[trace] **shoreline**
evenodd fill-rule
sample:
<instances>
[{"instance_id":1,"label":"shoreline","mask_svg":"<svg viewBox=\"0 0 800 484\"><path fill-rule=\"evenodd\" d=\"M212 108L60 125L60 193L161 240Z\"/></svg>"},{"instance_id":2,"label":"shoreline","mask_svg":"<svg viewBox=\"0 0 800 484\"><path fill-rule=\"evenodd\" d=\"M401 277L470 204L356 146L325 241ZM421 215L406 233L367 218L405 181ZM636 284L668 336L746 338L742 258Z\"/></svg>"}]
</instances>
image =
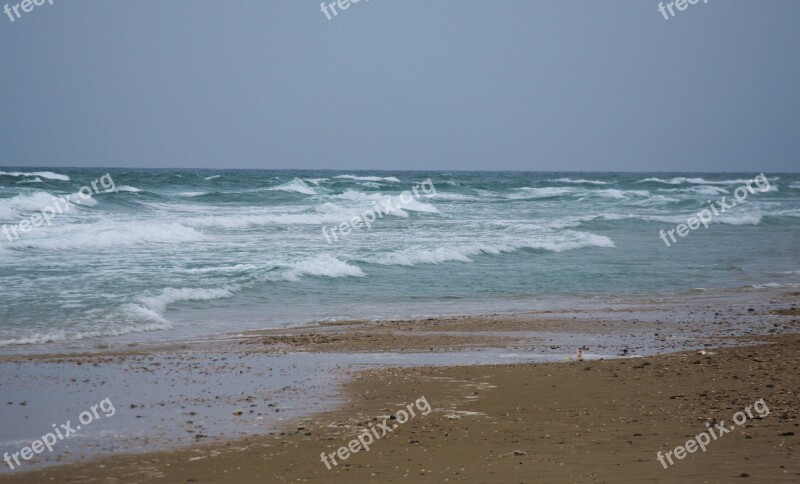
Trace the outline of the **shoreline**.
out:
<instances>
[{"instance_id":1,"label":"shoreline","mask_svg":"<svg viewBox=\"0 0 800 484\"><path fill-rule=\"evenodd\" d=\"M262 482L266 479L332 481L345 477L356 482L394 481L403 477L418 482L440 482L444 480L519 482L527 480L614 482L634 474L638 480L725 482L742 476L778 482L797 482L800 466L792 451L798 429L799 334L766 337L766 344L714 350L703 356L694 351L631 359L533 364L365 369L345 387L349 400L343 407L286 423L280 433L162 452L100 457L91 462L2 476L0 483L44 482L54 478L63 481L100 482L125 475L126 482ZM705 453L696 453L664 470L655 454L681 444L713 422L731 422L731 415L763 397L770 411L766 417L752 420L711 444ZM345 462L327 471L319 454L335 452L362 431L413 402L423 395L433 409L429 415L418 415L373 443L369 452L351 455Z\"/></svg>"},{"instance_id":2,"label":"shoreline","mask_svg":"<svg viewBox=\"0 0 800 484\"><path fill-rule=\"evenodd\" d=\"M388 389L403 389L412 375L427 371L446 375L444 382L501 367L521 375L547 370L553 375L568 375L576 365L609 365L618 369L642 363L689 357L701 348L720 354L738 351L750 344L777 341L787 344L800 333L796 292L771 291L758 294L758 303L734 297L659 301L636 307L577 310L532 311L527 313L369 322L342 322L306 327L244 332L241 337L108 350L86 353L0 356L0 368L20 370L29 377L51 378L55 388L79 374L87 377L75 395L63 397L64 405L71 413L89 393L100 399L112 393L120 414L108 422L119 427L98 430L118 433L116 437L81 448L81 453L54 457L54 467L0 473L0 482L23 482L57 471L103 474L99 463L125 461L147 455L176 467L173 456L221 451L264 439L286 438L290 426L312 428L307 422L327 418L340 423L355 411L366 416L372 407L363 384L374 379ZM59 421L46 406L33 401L22 408L16 398L1 423L41 418ZM560 405L580 414L582 410L569 394L559 394ZM488 414L485 410L466 406L471 400L465 399L450 410ZM403 390L392 401L407 404L420 397ZM584 362L575 361L575 348L589 346ZM323 447L329 437L301 435ZM20 377L7 375L5 384L25 385ZM140 431L145 439L130 439L131 429ZM418 417L403 428L425 425ZM433 407L443 408L425 394ZM108 458L109 451L123 455Z\"/></svg>"}]
</instances>

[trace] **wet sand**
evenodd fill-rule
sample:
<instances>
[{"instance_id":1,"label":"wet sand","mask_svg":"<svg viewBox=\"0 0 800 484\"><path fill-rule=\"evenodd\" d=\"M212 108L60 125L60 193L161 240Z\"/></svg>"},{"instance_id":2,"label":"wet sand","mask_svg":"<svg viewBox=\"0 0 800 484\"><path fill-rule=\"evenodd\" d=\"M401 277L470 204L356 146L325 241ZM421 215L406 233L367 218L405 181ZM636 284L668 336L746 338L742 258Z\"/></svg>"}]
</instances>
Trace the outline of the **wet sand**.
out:
<instances>
[{"instance_id":1,"label":"wet sand","mask_svg":"<svg viewBox=\"0 0 800 484\"><path fill-rule=\"evenodd\" d=\"M794 452L800 407L800 340L795 293L770 294L755 301L707 302L654 304L652 312L643 307L582 313L530 314L380 323L351 323L247 334L225 342L225 354L283 356L325 354L413 350L414 367L406 359L391 367L384 364L354 365L341 370L351 376L333 410L285 419L269 434L203 441L175 450L98 457L86 462L23 473L5 473L0 482L270 482L274 481L435 482L729 482L733 480L796 482L800 479L800 465ZM334 453L365 429L393 416L423 395L433 410L427 415L419 414L330 470L321 462L320 453ZM751 420L664 470L655 454L672 450L716 422L731 424L732 415L763 398L771 413L765 417ZM532 350L552 362L458 366L459 355L490 354L498 357ZM85 363L98 358L123 358L122 353L52 357ZM578 342L588 342L587 361L576 361L572 355ZM446 366L423 364L448 348ZM3 364L23 364L26 357L7 357ZM185 349L194 355L204 352L202 343ZM260 405L264 396L256 395L254 405ZM218 352L220 342L207 342Z\"/></svg>"}]
</instances>

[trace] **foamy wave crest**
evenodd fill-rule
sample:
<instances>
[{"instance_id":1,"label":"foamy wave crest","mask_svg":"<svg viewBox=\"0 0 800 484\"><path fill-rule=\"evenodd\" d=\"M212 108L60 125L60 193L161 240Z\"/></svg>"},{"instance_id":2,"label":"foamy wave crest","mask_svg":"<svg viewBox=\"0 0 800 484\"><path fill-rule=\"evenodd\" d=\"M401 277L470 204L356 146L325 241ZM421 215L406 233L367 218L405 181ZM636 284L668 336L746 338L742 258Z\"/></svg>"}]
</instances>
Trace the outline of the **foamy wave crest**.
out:
<instances>
[{"instance_id":1,"label":"foamy wave crest","mask_svg":"<svg viewBox=\"0 0 800 484\"><path fill-rule=\"evenodd\" d=\"M214 216L197 217L184 221L183 224L198 228L214 228L241 229L272 225L303 225L338 224L360 214L364 210L352 209L344 209L329 203L325 203L318 207L319 213L258 214Z\"/></svg>"},{"instance_id":2,"label":"foamy wave crest","mask_svg":"<svg viewBox=\"0 0 800 484\"><path fill-rule=\"evenodd\" d=\"M69 176L48 171L26 172L8 172L0 171L0 176L19 177L39 177L52 180L67 181L71 180Z\"/></svg>"},{"instance_id":3,"label":"foamy wave crest","mask_svg":"<svg viewBox=\"0 0 800 484\"><path fill-rule=\"evenodd\" d=\"M27 179L17 182L21 184L34 183L43 183L43 181L41 178L37 177L33 179Z\"/></svg>"},{"instance_id":4,"label":"foamy wave crest","mask_svg":"<svg viewBox=\"0 0 800 484\"><path fill-rule=\"evenodd\" d=\"M519 189L525 194L513 194L508 198L549 198L569 195L582 196L597 196L606 198L621 199L627 199L630 197L646 197L650 196L650 192L646 190L633 190L601 189L595 190L570 187L545 187L539 188L523 187Z\"/></svg>"},{"instance_id":5,"label":"foamy wave crest","mask_svg":"<svg viewBox=\"0 0 800 484\"><path fill-rule=\"evenodd\" d=\"M589 247L615 248L613 241L607 237L589 233L568 231L557 235L553 234L541 240L511 241L503 243L479 243L432 249L406 249L383 255L365 258L362 261L380 265L388 265L411 266L423 264L438 264L446 262L472 262L472 257L482 255L494 255L513 252L522 249L535 249L559 252Z\"/></svg>"},{"instance_id":6,"label":"foamy wave crest","mask_svg":"<svg viewBox=\"0 0 800 484\"><path fill-rule=\"evenodd\" d=\"M206 177L205 180L208 181L220 178L222 176L220 175L211 175L213 176Z\"/></svg>"},{"instance_id":7,"label":"foamy wave crest","mask_svg":"<svg viewBox=\"0 0 800 484\"><path fill-rule=\"evenodd\" d=\"M465 201L479 201L483 199L477 196L437 191L433 198L437 200Z\"/></svg>"},{"instance_id":8,"label":"foamy wave crest","mask_svg":"<svg viewBox=\"0 0 800 484\"><path fill-rule=\"evenodd\" d=\"M272 187L267 190L273 190L299 193L309 195L316 195L317 193L302 180L297 178L289 182L273 187Z\"/></svg>"},{"instance_id":9,"label":"foamy wave crest","mask_svg":"<svg viewBox=\"0 0 800 484\"><path fill-rule=\"evenodd\" d=\"M719 223L730 225L759 225L763 218L762 214L744 213L739 214L723 214L718 218Z\"/></svg>"},{"instance_id":10,"label":"foamy wave crest","mask_svg":"<svg viewBox=\"0 0 800 484\"><path fill-rule=\"evenodd\" d=\"M523 187L518 190L524 191L524 194L513 194L508 197L511 198L549 198L572 194L578 192L578 189L569 187L545 187L541 188Z\"/></svg>"},{"instance_id":11,"label":"foamy wave crest","mask_svg":"<svg viewBox=\"0 0 800 484\"><path fill-rule=\"evenodd\" d=\"M155 243L182 243L205 240L205 235L189 227L174 223L133 223L111 227L94 227L89 225L69 226L55 234L48 231L38 231L27 234L25 238L21 238L8 246L16 248L22 247L51 250L62 250L85 249L93 250L117 247Z\"/></svg>"},{"instance_id":12,"label":"foamy wave crest","mask_svg":"<svg viewBox=\"0 0 800 484\"><path fill-rule=\"evenodd\" d=\"M39 211L53 204L53 195L47 192L41 191L27 193L22 193L10 199L0 199L0 215L18 212L26 212Z\"/></svg>"},{"instance_id":13,"label":"foamy wave crest","mask_svg":"<svg viewBox=\"0 0 800 484\"><path fill-rule=\"evenodd\" d=\"M630 197L650 197L650 192L646 190L629 190L607 189L601 190L594 190L588 193L590 194L608 198L619 199L626 199Z\"/></svg>"},{"instance_id":14,"label":"foamy wave crest","mask_svg":"<svg viewBox=\"0 0 800 484\"><path fill-rule=\"evenodd\" d=\"M342 175L333 177L339 179L348 179L356 181L378 182L382 181L396 183L400 183L400 180L397 178L392 176L388 177L366 176Z\"/></svg>"},{"instance_id":15,"label":"foamy wave crest","mask_svg":"<svg viewBox=\"0 0 800 484\"><path fill-rule=\"evenodd\" d=\"M800 284L794 283L781 284L779 283L766 283L762 284L754 284L749 287L756 289L764 289L785 288L795 288L800 287Z\"/></svg>"},{"instance_id":16,"label":"foamy wave crest","mask_svg":"<svg viewBox=\"0 0 800 484\"><path fill-rule=\"evenodd\" d=\"M221 288L208 289L200 288L166 288L157 296L144 297L140 299L140 306L160 314L164 313L169 305L179 302L198 301L204 301L228 298L232 297L239 288L238 286L228 286Z\"/></svg>"},{"instance_id":17,"label":"foamy wave crest","mask_svg":"<svg viewBox=\"0 0 800 484\"><path fill-rule=\"evenodd\" d=\"M599 216L593 216L583 220L588 221L598 218L611 221L631 219L672 224L686 224L689 218L698 216L696 213L681 215L662 215L630 214L626 215L616 214L603 214ZM712 217L710 224L717 223L731 225L757 225L762 221L763 215L756 213L740 213L736 214L724 214Z\"/></svg>"},{"instance_id":18,"label":"foamy wave crest","mask_svg":"<svg viewBox=\"0 0 800 484\"><path fill-rule=\"evenodd\" d=\"M736 180L730 180L712 181L699 178L675 177L671 179L667 180L655 177L640 180L636 183L644 183L649 182L669 184L671 185L688 184L715 185L725 185L744 184L751 180L738 179Z\"/></svg>"},{"instance_id":19,"label":"foamy wave crest","mask_svg":"<svg viewBox=\"0 0 800 484\"><path fill-rule=\"evenodd\" d=\"M434 213L439 213L439 211L434 205L420 201L409 192L410 201L405 202L402 195L394 196L390 196L374 193L369 194L352 190L346 190L344 193L332 196L333 198L350 201L359 202L369 202L360 210L371 209L376 203L382 206L381 202L389 201L390 205L394 210L389 214L401 217L408 217L406 210L415 212Z\"/></svg>"},{"instance_id":20,"label":"foamy wave crest","mask_svg":"<svg viewBox=\"0 0 800 484\"><path fill-rule=\"evenodd\" d=\"M67 199L73 204L79 206L83 205L84 206L96 206L97 202L91 195L87 198L85 198L78 193L74 193L65 197Z\"/></svg>"},{"instance_id":21,"label":"foamy wave crest","mask_svg":"<svg viewBox=\"0 0 800 484\"><path fill-rule=\"evenodd\" d=\"M790 188L795 189L800 189L800 183L792 183L791 185L790 183Z\"/></svg>"},{"instance_id":22,"label":"foamy wave crest","mask_svg":"<svg viewBox=\"0 0 800 484\"><path fill-rule=\"evenodd\" d=\"M142 190L136 187L126 186L128 185L121 185L123 186L116 187L116 191L121 192L128 192L137 193L142 191Z\"/></svg>"},{"instance_id":23,"label":"foamy wave crest","mask_svg":"<svg viewBox=\"0 0 800 484\"><path fill-rule=\"evenodd\" d=\"M123 315L120 319L133 320L130 323L104 329L96 330L76 331L52 330L45 332L37 331L25 337L16 339L0 339L0 347L16 345L33 345L69 341L76 341L85 339L105 337L112 337L135 333L158 331L172 328L172 324L158 315L149 313L139 306L130 305L134 308L123 308Z\"/></svg>"},{"instance_id":24,"label":"foamy wave crest","mask_svg":"<svg viewBox=\"0 0 800 484\"><path fill-rule=\"evenodd\" d=\"M558 178L550 181L561 183L585 184L590 184L603 185L608 184L608 182L595 180L580 179Z\"/></svg>"},{"instance_id":25,"label":"foamy wave crest","mask_svg":"<svg viewBox=\"0 0 800 484\"><path fill-rule=\"evenodd\" d=\"M252 271L258 269L257 266L250 264L236 264L231 266L220 266L196 268L186 268L181 270L181 272L192 274L237 273L242 273Z\"/></svg>"},{"instance_id":26,"label":"foamy wave crest","mask_svg":"<svg viewBox=\"0 0 800 484\"><path fill-rule=\"evenodd\" d=\"M729 192L723 188L715 186L703 185L682 189L661 189L664 191L684 193L691 193L704 196L709 196L724 195Z\"/></svg>"},{"instance_id":27,"label":"foamy wave crest","mask_svg":"<svg viewBox=\"0 0 800 484\"><path fill-rule=\"evenodd\" d=\"M305 182L310 183L316 186L320 186L320 183L330 180L327 178L311 178L309 179L304 179Z\"/></svg>"},{"instance_id":28,"label":"foamy wave crest","mask_svg":"<svg viewBox=\"0 0 800 484\"><path fill-rule=\"evenodd\" d=\"M284 275L285 279L289 281L296 281L301 277L305 275L312 276L321 276L334 278L345 277L365 277L365 274L359 267L350 265L330 255L324 254L292 264L290 269Z\"/></svg>"}]
</instances>

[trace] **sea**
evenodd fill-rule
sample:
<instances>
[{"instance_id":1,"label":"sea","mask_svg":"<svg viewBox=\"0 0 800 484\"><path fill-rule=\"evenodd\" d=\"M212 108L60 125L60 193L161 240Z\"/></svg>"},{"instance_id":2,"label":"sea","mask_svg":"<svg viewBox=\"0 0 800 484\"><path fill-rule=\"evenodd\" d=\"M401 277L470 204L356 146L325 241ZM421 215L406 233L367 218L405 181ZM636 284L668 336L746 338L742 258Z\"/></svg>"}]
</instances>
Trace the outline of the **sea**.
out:
<instances>
[{"instance_id":1,"label":"sea","mask_svg":"<svg viewBox=\"0 0 800 484\"><path fill-rule=\"evenodd\" d=\"M585 300L678 297L699 292L800 288L800 174L764 173L768 184L751 183L760 173L667 173L249 170L58 168L4 168L0 171L0 282L0 351L37 351L57 345L95 345L101 342L159 341L210 337L248 330L347 320L372 320L512 312L569 306ZM708 224L674 233L676 227L706 208L711 217Z\"/></svg>"}]
</instances>

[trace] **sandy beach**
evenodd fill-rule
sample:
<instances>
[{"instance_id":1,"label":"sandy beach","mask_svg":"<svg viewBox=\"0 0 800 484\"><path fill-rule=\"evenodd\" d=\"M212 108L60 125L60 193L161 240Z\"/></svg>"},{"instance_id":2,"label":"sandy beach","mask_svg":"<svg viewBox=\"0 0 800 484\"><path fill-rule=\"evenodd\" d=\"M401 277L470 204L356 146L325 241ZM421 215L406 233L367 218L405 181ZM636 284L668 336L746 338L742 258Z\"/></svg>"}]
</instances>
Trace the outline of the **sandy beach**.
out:
<instances>
[{"instance_id":1,"label":"sandy beach","mask_svg":"<svg viewBox=\"0 0 800 484\"><path fill-rule=\"evenodd\" d=\"M284 330L257 331L227 339L126 350L104 349L82 354L4 356L1 365L61 365L65 368L151 361L158 354L174 356L182 379L202 378L186 355L225 354L231 360L242 358L338 355L333 391L317 410L273 422L269 431L213 438L188 425L194 444L177 445L166 439L155 453L138 448L123 454L97 451L91 458L54 467L2 474L0 482L262 482L266 481L367 482L725 482L746 477L758 482L797 482L800 468L794 452L800 402L797 392L800 337L796 292L775 291L691 299L600 304L604 307L477 317L430 318L424 321L347 322ZM244 419L270 402L280 407L290 393L298 392L297 400L309 399L309 381L302 381L303 389L286 388L268 395L254 386L240 398L221 405L229 419ZM670 451L721 422L735 428L709 443L704 453L698 450L664 468L656 453ZM762 399L769 412L733 426L733 415ZM339 451L369 428L375 428L369 451ZM175 418L193 423L205 417L187 406ZM364 364L341 356L381 354L382 358ZM388 355L410 352L412 359L392 363ZM583 362L572 355L574 347L587 346ZM119 414L141 409L116 401ZM539 359L513 359L520 353L536 354ZM482 360L468 360L474 354L493 355ZM183 398L203 399L202 390Z\"/></svg>"}]
</instances>

